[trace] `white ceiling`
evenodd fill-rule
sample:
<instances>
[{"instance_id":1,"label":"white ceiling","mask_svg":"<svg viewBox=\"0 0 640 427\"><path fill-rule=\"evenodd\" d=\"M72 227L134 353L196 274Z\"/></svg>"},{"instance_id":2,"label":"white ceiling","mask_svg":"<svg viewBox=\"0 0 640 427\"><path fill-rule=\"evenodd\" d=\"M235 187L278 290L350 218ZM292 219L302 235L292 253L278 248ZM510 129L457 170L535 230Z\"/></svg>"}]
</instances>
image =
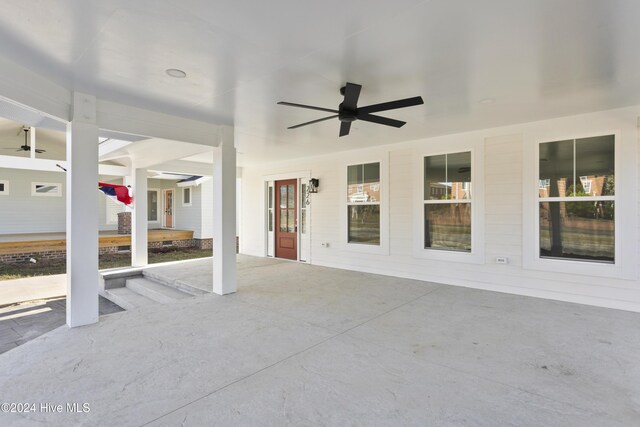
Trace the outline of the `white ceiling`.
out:
<instances>
[{"instance_id":1,"label":"white ceiling","mask_svg":"<svg viewBox=\"0 0 640 427\"><path fill-rule=\"evenodd\" d=\"M640 1L634 0L394 0L327 0L323 1L279 0L260 1L220 0L213 2L193 0L81 0L3 0L0 15L0 55L47 76L65 87L93 93L102 98L144 108L219 124L234 124L240 163L304 156L592 111L640 103L640 58L636 46L640 36ZM338 139L339 121L333 120L294 130L285 127L323 117L324 113L278 106L280 100L336 108L341 99L339 88L347 81L363 85L359 106L419 95L423 96L426 105L380 114L409 122L401 130L363 122L355 122L350 136ZM186 79L172 79L165 74L166 68L180 68L189 75ZM478 102L491 97L493 103Z\"/></svg>"}]
</instances>

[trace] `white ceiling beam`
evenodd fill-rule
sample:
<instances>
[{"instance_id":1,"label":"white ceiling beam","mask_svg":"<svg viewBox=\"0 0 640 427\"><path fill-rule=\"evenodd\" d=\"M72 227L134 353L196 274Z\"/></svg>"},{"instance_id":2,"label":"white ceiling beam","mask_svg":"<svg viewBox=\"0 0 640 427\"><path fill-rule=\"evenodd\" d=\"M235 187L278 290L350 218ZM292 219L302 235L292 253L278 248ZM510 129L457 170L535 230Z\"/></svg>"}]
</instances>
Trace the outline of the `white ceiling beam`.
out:
<instances>
[{"instance_id":1,"label":"white ceiling beam","mask_svg":"<svg viewBox=\"0 0 640 427\"><path fill-rule=\"evenodd\" d=\"M131 169L125 166L111 165L99 164L99 174L102 175L123 176L127 176L131 174Z\"/></svg>"},{"instance_id":2,"label":"white ceiling beam","mask_svg":"<svg viewBox=\"0 0 640 427\"><path fill-rule=\"evenodd\" d=\"M55 119L67 122L71 119L71 91L32 71L0 56L0 116L38 127L45 120ZM165 114L104 100L97 99L97 123L100 129L128 134L182 141L215 147L218 143L216 136L219 126L214 124Z\"/></svg>"},{"instance_id":3,"label":"white ceiling beam","mask_svg":"<svg viewBox=\"0 0 640 427\"><path fill-rule=\"evenodd\" d=\"M66 161L43 159L35 159L23 157L0 155L0 168L43 171L56 172L65 172L62 168L67 169L68 167ZM130 168L123 166L99 164L99 175L126 176L130 174Z\"/></svg>"},{"instance_id":4,"label":"white ceiling beam","mask_svg":"<svg viewBox=\"0 0 640 427\"><path fill-rule=\"evenodd\" d=\"M138 135L186 142L215 147L218 143L216 136L220 126L207 123L151 111L103 100L98 100L98 122L99 128Z\"/></svg>"},{"instance_id":5,"label":"white ceiling beam","mask_svg":"<svg viewBox=\"0 0 640 427\"><path fill-rule=\"evenodd\" d=\"M25 157L9 156L0 155L0 168L31 170L58 172L63 172L65 171L56 165L59 165L66 169L67 167L65 161L61 161L44 159L34 159Z\"/></svg>"},{"instance_id":6,"label":"white ceiling beam","mask_svg":"<svg viewBox=\"0 0 640 427\"><path fill-rule=\"evenodd\" d=\"M101 161L106 156L111 153L124 147L132 143L131 141L115 140L107 140L99 145L99 154Z\"/></svg>"},{"instance_id":7,"label":"white ceiling beam","mask_svg":"<svg viewBox=\"0 0 640 427\"><path fill-rule=\"evenodd\" d=\"M211 176L213 172L213 165L204 163L176 160L177 161L171 161L147 167L148 170L170 173L185 174L207 176Z\"/></svg>"}]
</instances>

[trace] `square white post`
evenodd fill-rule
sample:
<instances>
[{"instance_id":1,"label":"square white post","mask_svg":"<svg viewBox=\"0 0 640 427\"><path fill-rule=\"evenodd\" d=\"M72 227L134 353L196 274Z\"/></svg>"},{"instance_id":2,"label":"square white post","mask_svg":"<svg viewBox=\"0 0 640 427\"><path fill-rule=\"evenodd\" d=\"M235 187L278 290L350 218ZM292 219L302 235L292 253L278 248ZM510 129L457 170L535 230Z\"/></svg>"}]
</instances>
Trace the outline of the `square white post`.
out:
<instances>
[{"instance_id":1,"label":"square white post","mask_svg":"<svg viewBox=\"0 0 640 427\"><path fill-rule=\"evenodd\" d=\"M220 295L233 293L237 290L236 267L236 153L234 145L233 128L222 126L218 132L219 146L214 149L213 178L213 292Z\"/></svg>"},{"instance_id":2,"label":"square white post","mask_svg":"<svg viewBox=\"0 0 640 427\"><path fill-rule=\"evenodd\" d=\"M147 169L133 169L133 202L132 219L131 242L132 266L137 267L145 267L148 263L148 218L147 207L148 203L147 196Z\"/></svg>"},{"instance_id":3,"label":"square white post","mask_svg":"<svg viewBox=\"0 0 640 427\"><path fill-rule=\"evenodd\" d=\"M96 124L96 100L94 96L74 92L72 121L67 126L67 159L68 169L66 175L66 235L67 257L67 287L66 322L69 327L74 327L96 323L99 315L98 300L99 275L98 270L98 234L99 224L98 205L98 128Z\"/></svg>"}]
</instances>

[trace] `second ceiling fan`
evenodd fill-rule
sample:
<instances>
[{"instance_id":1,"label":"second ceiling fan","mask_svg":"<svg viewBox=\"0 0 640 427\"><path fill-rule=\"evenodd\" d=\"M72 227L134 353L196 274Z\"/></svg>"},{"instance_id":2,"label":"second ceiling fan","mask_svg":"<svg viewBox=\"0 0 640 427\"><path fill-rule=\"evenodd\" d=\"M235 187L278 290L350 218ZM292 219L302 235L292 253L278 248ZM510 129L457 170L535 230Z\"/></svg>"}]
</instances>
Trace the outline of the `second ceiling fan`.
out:
<instances>
[{"instance_id":1,"label":"second ceiling fan","mask_svg":"<svg viewBox=\"0 0 640 427\"><path fill-rule=\"evenodd\" d=\"M370 105L358 108L357 103L362 86L357 84L347 82L345 86L340 89L340 93L344 96L344 100L339 105L337 110L287 102L278 102L279 105L283 105L334 113L333 115L289 127L288 129L293 129L331 119L336 118L341 122L339 136L341 137L349 134L352 122L356 120L360 120L399 128L403 126L406 122L371 114L384 111L402 108L424 104L423 100L420 96L393 101Z\"/></svg>"}]
</instances>

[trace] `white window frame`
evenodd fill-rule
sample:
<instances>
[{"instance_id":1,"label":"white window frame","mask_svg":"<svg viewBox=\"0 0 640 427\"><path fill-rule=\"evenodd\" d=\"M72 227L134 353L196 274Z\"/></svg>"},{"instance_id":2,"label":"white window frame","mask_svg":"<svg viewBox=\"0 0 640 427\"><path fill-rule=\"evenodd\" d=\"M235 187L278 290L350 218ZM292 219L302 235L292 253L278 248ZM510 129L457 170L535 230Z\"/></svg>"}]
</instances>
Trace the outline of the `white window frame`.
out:
<instances>
[{"instance_id":1,"label":"white window frame","mask_svg":"<svg viewBox=\"0 0 640 427\"><path fill-rule=\"evenodd\" d=\"M192 202L193 194L192 187L183 187L182 190L182 206L185 207L192 206ZM189 191L189 201L187 204L185 201L185 192L188 191Z\"/></svg>"},{"instance_id":2,"label":"white window frame","mask_svg":"<svg viewBox=\"0 0 640 427\"><path fill-rule=\"evenodd\" d=\"M637 142L630 129L626 132L603 127L599 128L587 125L574 132L566 131L561 134L551 131L527 135L523 152L523 265L525 269L549 271L568 274L633 279L637 278L637 268L635 260L637 253L637 226L635 222L637 217L637 184L635 171L637 155L635 148ZM539 170L539 144L548 142L588 138L614 134L615 164L615 211L614 224L615 248L614 263L604 263L595 261L548 258L540 257L539 230L539 203L547 199L540 199L538 192ZM554 198L555 202L567 199L585 201L594 200L596 198L587 196L576 198Z\"/></svg>"},{"instance_id":3,"label":"white window frame","mask_svg":"<svg viewBox=\"0 0 640 427\"><path fill-rule=\"evenodd\" d=\"M148 223L159 224L161 220L160 218L161 216L161 210L162 204L160 198L160 194L161 190L157 188L147 188L147 193L152 191L156 192L156 198L157 202L156 203L157 219L155 220L147 220ZM148 211L147 213L147 218L148 216ZM149 209L149 206L146 208ZM148 198L148 193L147 196Z\"/></svg>"},{"instance_id":4,"label":"white window frame","mask_svg":"<svg viewBox=\"0 0 640 427\"><path fill-rule=\"evenodd\" d=\"M31 194L32 196L41 197L62 197L62 184L60 183L35 182L34 182L32 182L31 185ZM55 193L40 193L36 192L36 186L39 186L37 185L53 186L57 186L59 190Z\"/></svg>"},{"instance_id":5,"label":"white window frame","mask_svg":"<svg viewBox=\"0 0 640 427\"><path fill-rule=\"evenodd\" d=\"M468 140L448 140L439 142L431 141L415 149L413 153L414 163L414 225L413 254L415 258L443 261L477 264L485 264L484 245L484 217L485 213L484 200L484 139ZM472 185L471 212L471 251L467 252L428 248L424 247L425 226L424 221L424 157L460 153L462 152L471 152L471 181Z\"/></svg>"},{"instance_id":6,"label":"white window frame","mask_svg":"<svg viewBox=\"0 0 640 427\"><path fill-rule=\"evenodd\" d=\"M4 184L4 188L1 192L0 190L0 195L9 195L9 181L7 180L0 180L0 184Z\"/></svg>"},{"instance_id":7,"label":"white window frame","mask_svg":"<svg viewBox=\"0 0 640 427\"><path fill-rule=\"evenodd\" d=\"M341 220L341 246L344 250L363 253L389 255L389 155L388 151L378 151L372 150L368 153L364 154L353 154L347 155L343 163L340 184L340 193L341 201L339 205L340 210L339 217ZM354 165L370 164L368 163L380 163L380 200L379 204L380 208L380 244L376 245L348 242L348 205L350 205L347 200L348 192L348 167Z\"/></svg>"}]
</instances>

